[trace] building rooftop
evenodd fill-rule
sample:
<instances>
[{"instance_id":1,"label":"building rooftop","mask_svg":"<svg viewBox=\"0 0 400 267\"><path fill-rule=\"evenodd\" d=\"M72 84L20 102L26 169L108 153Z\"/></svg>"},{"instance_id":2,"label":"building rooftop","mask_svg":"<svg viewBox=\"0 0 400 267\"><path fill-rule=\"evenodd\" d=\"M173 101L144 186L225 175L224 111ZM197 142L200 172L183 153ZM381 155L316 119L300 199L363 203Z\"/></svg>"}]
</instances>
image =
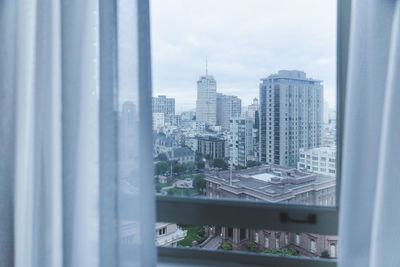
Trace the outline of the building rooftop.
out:
<instances>
[{"instance_id":1,"label":"building rooftop","mask_svg":"<svg viewBox=\"0 0 400 267\"><path fill-rule=\"evenodd\" d=\"M319 147L308 149L300 148L300 153L308 153L318 155L326 155L335 156L336 154L336 147L334 146L327 146L323 147Z\"/></svg>"},{"instance_id":2,"label":"building rooftop","mask_svg":"<svg viewBox=\"0 0 400 267\"><path fill-rule=\"evenodd\" d=\"M272 78L279 79L288 79L302 81L306 81L314 83L319 83L323 82L320 80L316 80L311 78L307 78L306 75L307 74L303 71L295 70L279 70L277 74L272 74L267 77L268 78L263 78L260 80L267 80Z\"/></svg>"},{"instance_id":3,"label":"building rooftop","mask_svg":"<svg viewBox=\"0 0 400 267\"><path fill-rule=\"evenodd\" d=\"M335 186L336 180L334 177L310 172L303 170L298 170L294 168L275 165L263 165L259 166L241 170L232 171L232 182L230 182L230 171L221 171L210 174L206 174L206 180L210 182L216 183L225 190L236 194L245 193L251 195L259 199L266 200L272 202L279 202L293 197L293 193L297 193L303 191L307 191L326 188Z\"/></svg>"},{"instance_id":4,"label":"building rooftop","mask_svg":"<svg viewBox=\"0 0 400 267\"><path fill-rule=\"evenodd\" d=\"M181 157L194 156L194 152L190 149L186 147L182 147L175 149L173 152L174 157ZM169 151L168 156L171 156L171 152L170 153Z\"/></svg>"}]
</instances>

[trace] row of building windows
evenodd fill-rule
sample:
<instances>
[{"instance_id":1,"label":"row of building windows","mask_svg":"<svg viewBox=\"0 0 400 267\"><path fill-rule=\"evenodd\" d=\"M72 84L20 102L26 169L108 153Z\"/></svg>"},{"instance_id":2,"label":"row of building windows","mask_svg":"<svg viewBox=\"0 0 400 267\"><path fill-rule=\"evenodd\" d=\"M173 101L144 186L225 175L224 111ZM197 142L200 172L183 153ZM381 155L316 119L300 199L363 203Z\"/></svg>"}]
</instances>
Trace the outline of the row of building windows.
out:
<instances>
[{"instance_id":1,"label":"row of building windows","mask_svg":"<svg viewBox=\"0 0 400 267\"><path fill-rule=\"evenodd\" d=\"M310 250L313 254L317 252L316 242L314 239L310 239ZM330 243L330 257L336 257L336 244L332 243L331 245ZM301 238L300 234L296 234L295 238L295 242L299 247L301 242ZM279 236L278 234L275 238L275 248L279 249L280 247L279 240L280 242ZM270 240L268 236L265 237L265 241L264 245L266 249L270 247ZM289 236L287 232L285 235L285 245L289 245ZM259 244L259 234L255 232L255 242Z\"/></svg>"}]
</instances>

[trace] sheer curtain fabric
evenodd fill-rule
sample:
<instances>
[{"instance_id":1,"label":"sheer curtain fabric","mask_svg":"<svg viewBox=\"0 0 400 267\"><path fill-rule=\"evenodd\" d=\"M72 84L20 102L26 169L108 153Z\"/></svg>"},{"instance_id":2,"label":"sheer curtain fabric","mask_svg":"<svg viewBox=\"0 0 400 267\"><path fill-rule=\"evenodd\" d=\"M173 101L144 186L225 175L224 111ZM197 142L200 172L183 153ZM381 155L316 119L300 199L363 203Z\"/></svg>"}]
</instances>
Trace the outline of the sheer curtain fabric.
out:
<instances>
[{"instance_id":1,"label":"sheer curtain fabric","mask_svg":"<svg viewBox=\"0 0 400 267\"><path fill-rule=\"evenodd\" d=\"M151 145L151 91L148 1L62 0L8 0L0 2L0 113L0 136L2 144L0 151L0 206L2 210L0 217L0 266L36 267L141 266L155 266L156 260L154 237L155 208L154 203Z\"/></svg>"},{"instance_id":2,"label":"sheer curtain fabric","mask_svg":"<svg viewBox=\"0 0 400 267\"><path fill-rule=\"evenodd\" d=\"M339 233L340 238L339 249L339 267L363 267L400 266L400 257L398 252L400 236L400 210L398 206L400 202L400 163L400 107L399 103L400 97L400 0L353 0L350 40L348 80L346 91L346 98L343 153Z\"/></svg>"}]
</instances>

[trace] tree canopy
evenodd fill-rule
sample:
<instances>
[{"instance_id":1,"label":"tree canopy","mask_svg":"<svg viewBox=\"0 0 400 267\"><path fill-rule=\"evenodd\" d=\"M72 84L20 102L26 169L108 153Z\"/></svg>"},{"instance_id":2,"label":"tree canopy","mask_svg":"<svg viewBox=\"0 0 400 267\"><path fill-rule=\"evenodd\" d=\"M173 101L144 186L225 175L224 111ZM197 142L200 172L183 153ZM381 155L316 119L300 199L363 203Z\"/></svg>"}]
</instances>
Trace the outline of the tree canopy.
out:
<instances>
[{"instance_id":1,"label":"tree canopy","mask_svg":"<svg viewBox=\"0 0 400 267\"><path fill-rule=\"evenodd\" d=\"M169 165L168 162L164 161L160 161L155 164L155 174L158 175L164 174L168 169Z\"/></svg>"},{"instance_id":2,"label":"tree canopy","mask_svg":"<svg viewBox=\"0 0 400 267\"><path fill-rule=\"evenodd\" d=\"M212 165L216 168L220 168L224 170L227 170L229 167L228 163L225 160L221 158L215 158L212 163Z\"/></svg>"}]
</instances>

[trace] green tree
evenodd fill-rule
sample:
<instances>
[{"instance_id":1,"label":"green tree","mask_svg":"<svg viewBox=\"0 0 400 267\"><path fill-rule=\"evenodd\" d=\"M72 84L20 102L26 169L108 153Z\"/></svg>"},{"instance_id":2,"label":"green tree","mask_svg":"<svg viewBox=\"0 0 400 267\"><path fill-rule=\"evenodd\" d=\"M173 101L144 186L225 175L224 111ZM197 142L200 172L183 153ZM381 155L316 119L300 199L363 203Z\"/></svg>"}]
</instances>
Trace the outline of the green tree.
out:
<instances>
[{"instance_id":1,"label":"green tree","mask_svg":"<svg viewBox=\"0 0 400 267\"><path fill-rule=\"evenodd\" d=\"M321 258L330 258L329 252L325 250L321 253Z\"/></svg>"},{"instance_id":2,"label":"green tree","mask_svg":"<svg viewBox=\"0 0 400 267\"><path fill-rule=\"evenodd\" d=\"M166 161L160 161L155 164L155 174L158 175L164 174L168 169L169 165Z\"/></svg>"},{"instance_id":3,"label":"green tree","mask_svg":"<svg viewBox=\"0 0 400 267\"><path fill-rule=\"evenodd\" d=\"M261 162L256 161L252 160L248 160L247 163L247 167L252 167L261 165Z\"/></svg>"},{"instance_id":4,"label":"green tree","mask_svg":"<svg viewBox=\"0 0 400 267\"><path fill-rule=\"evenodd\" d=\"M179 175L185 171L186 170L186 166L183 164L178 163L174 165L172 171L178 175Z\"/></svg>"},{"instance_id":5,"label":"green tree","mask_svg":"<svg viewBox=\"0 0 400 267\"><path fill-rule=\"evenodd\" d=\"M238 165L236 165L235 168L236 170L240 170L248 168L246 166Z\"/></svg>"},{"instance_id":6,"label":"green tree","mask_svg":"<svg viewBox=\"0 0 400 267\"><path fill-rule=\"evenodd\" d=\"M203 161L198 161L197 164L197 168L200 169L204 169L205 167L205 162Z\"/></svg>"},{"instance_id":7,"label":"green tree","mask_svg":"<svg viewBox=\"0 0 400 267\"><path fill-rule=\"evenodd\" d=\"M160 153L157 158L159 159L157 160L164 161L168 161L168 159L165 153Z\"/></svg>"},{"instance_id":8,"label":"green tree","mask_svg":"<svg viewBox=\"0 0 400 267\"><path fill-rule=\"evenodd\" d=\"M232 246L231 243L227 242L223 242L220 248L223 250L232 250Z\"/></svg>"},{"instance_id":9,"label":"green tree","mask_svg":"<svg viewBox=\"0 0 400 267\"><path fill-rule=\"evenodd\" d=\"M157 134L160 136L165 136L167 135L163 132L161 131Z\"/></svg>"},{"instance_id":10,"label":"green tree","mask_svg":"<svg viewBox=\"0 0 400 267\"><path fill-rule=\"evenodd\" d=\"M258 247L256 243L252 241L249 241L247 244L246 249L247 247L247 251L252 252L257 252L258 249L256 248Z\"/></svg>"},{"instance_id":11,"label":"green tree","mask_svg":"<svg viewBox=\"0 0 400 267\"><path fill-rule=\"evenodd\" d=\"M162 187L161 185L157 184L156 187L156 192L159 193L161 191Z\"/></svg>"},{"instance_id":12,"label":"green tree","mask_svg":"<svg viewBox=\"0 0 400 267\"><path fill-rule=\"evenodd\" d=\"M224 170L227 170L229 166L227 162L225 162L225 160L221 158L215 158L212 163L213 166L217 168L220 168Z\"/></svg>"},{"instance_id":13,"label":"green tree","mask_svg":"<svg viewBox=\"0 0 400 267\"><path fill-rule=\"evenodd\" d=\"M287 249L288 248L279 249L273 248L265 251L265 253L272 254L274 254L284 256L299 256L300 254L295 249L291 248Z\"/></svg>"},{"instance_id":14,"label":"green tree","mask_svg":"<svg viewBox=\"0 0 400 267\"><path fill-rule=\"evenodd\" d=\"M206 187L205 175L201 174L196 174L193 180L193 187L199 192L204 192L204 191Z\"/></svg>"},{"instance_id":15,"label":"green tree","mask_svg":"<svg viewBox=\"0 0 400 267\"><path fill-rule=\"evenodd\" d=\"M190 162L186 163L186 169L190 172L188 173L193 173L195 169L196 166L195 165L193 162Z\"/></svg>"}]
</instances>

